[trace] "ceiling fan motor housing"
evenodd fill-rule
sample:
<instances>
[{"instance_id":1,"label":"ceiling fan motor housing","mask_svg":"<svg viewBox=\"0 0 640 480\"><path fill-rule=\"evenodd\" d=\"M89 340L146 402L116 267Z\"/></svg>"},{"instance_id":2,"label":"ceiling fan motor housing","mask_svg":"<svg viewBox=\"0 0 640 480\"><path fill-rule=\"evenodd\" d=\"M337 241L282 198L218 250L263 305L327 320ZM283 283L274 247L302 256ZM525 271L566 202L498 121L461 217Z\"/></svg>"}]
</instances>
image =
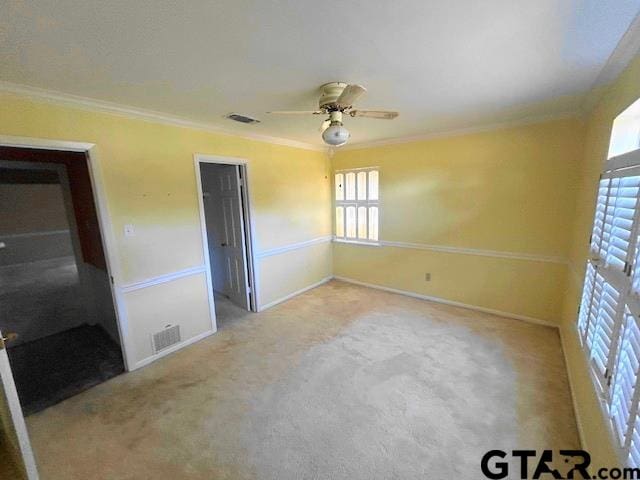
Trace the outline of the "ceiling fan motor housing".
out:
<instances>
[{"instance_id":1,"label":"ceiling fan motor housing","mask_svg":"<svg viewBox=\"0 0 640 480\"><path fill-rule=\"evenodd\" d=\"M329 119L331 122L331 124L337 123L342 124L343 114L341 111L337 110L333 111L329 111Z\"/></svg>"},{"instance_id":2,"label":"ceiling fan motor housing","mask_svg":"<svg viewBox=\"0 0 640 480\"><path fill-rule=\"evenodd\" d=\"M337 110L336 102L344 90L347 86L347 83L341 82L333 82L320 86L321 95L319 99L319 107L321 110L324 109L330 111Z\"/></svg>"}]
</instances>

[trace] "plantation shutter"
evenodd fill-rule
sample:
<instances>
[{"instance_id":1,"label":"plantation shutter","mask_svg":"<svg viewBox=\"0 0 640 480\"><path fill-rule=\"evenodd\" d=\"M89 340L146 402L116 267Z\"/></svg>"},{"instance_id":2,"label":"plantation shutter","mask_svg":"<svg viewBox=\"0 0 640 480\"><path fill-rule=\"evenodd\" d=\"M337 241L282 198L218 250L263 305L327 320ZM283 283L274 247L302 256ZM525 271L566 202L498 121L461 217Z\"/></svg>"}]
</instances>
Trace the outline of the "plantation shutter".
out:
<instances>
[{"instance_id":1,"label":"plantation shutter","mask_svg":"<svg viewBox=\"0 0 640 480\"><path fill-rule=\"evenodd\" d=\"M640 373L640 245L638 241L640 230L640 151L609 160L599 182L590 246L591 256L587 263L577 325L582 344L588 355L590 366L600 398L605 401L609 418L621 450L631 466L640 466L640 418L639 414L640 388L637 381Z\"/></svg>"},{"instance_id":2,"label":"plantation shutter","mask_svg":"<svg viewBox=\"0 0 640 480\"><path fill-rule=\"evenodd\" d=\"M614 428L620 447L625 447L632 442L632 430L636 422L638 406L638 393L635 393L640 364L640 329L638 325L637 318L632 315L629 307L625 306L620 332L617 352L612 379L611 400L610 414Z\"/></svg>"},{"instance_id":3,"label":"plantation shutter","mask_svg":"<svg viewBox=\"0 0 640 480\"><path fill-rule=\"evenodd\" d=\"M335 235L336 239L356 242L373 243L378 241L379 217L379 171L375 168L363 168L350 171L335 172Z\"/></svg>"},{"instance_id":4,"label":"plantation shutter","mask_svg":"<svg viewBox=\"0 0 640 480\"><path fill-rule=\"evenodd\" d=\"M626 273L630 264L630 245L632 238L632 231L640 187L640 176L617 176L624 172L609 173L600 182L591 245L592 250L605 265L616 270Z\"/></svg>"}]
</instances>

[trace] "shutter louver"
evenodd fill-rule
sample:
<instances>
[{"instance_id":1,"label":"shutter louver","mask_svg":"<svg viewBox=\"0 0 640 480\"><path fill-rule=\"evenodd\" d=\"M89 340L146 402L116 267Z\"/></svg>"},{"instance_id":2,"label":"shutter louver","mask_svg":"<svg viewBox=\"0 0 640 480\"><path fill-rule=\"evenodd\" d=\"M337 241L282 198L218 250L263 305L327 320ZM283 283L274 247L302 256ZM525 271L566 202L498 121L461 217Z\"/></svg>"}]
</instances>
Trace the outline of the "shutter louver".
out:
<instances>
[{"instance_id":1,"label":"shutter louver","mask_svg":"<svg viewBox=\"0 0 640 480\"><path fill-rule=\"evenodd\" d=\"M581 340L584 342L588 328L590 315L590 310L592 298L594 292L596 269L591 262L587 262L583 291L580 306L578 325Z\"/></svg>"},{"instance_id":2,"label":"shutter louver","mask_svg":"<svg viewBox=\"0 0 640 480\"><path fill-rule=\"evenodd\" d=\"M631 292L636 295L640 295L640 237L638 229L639 225L636 224L632 233L632 238L631 247L633 251L631 259L632 259L632 265L630 270L632 271L631 278Z\"/></svg>"},{"instance_id":3,"label":"shutter louver","mask_svg":"<svg viewBox=\"0 0 640 480\"><path fill-rule=\"evenodd\" d=\"M596 206L594 217L594 221L591 240L591 250L594 254L598 253L602 239L607 201L610 179L606 178L607 179L601 179L599 183Z\"/></svg>"},{"instance_id":4,"label":"shutter louver","mask_svg":"<svg viewBox=\"0 0 640 480\"><path fill-rule=\"evenodd\" d=\"M588 321L585 334L585 343L588 349L590 350L593 343L594 335L596 329L596 325L598 320L599 308L605 281L603 276L596 271L594 281L594 285L589 307Z\"/></svg>"},{"instance_id":5,"label":"shutter louver","mask_svg":"<svg viewBox=\"0 0 640 480\"><path fill-rule=\"evenodd\" d=\"M636 233L635 238L635 245L633 257L633 270L631 290L637 295L640 294L640 245L638 241L638 236Z\"/></svg>"}]
</instances>

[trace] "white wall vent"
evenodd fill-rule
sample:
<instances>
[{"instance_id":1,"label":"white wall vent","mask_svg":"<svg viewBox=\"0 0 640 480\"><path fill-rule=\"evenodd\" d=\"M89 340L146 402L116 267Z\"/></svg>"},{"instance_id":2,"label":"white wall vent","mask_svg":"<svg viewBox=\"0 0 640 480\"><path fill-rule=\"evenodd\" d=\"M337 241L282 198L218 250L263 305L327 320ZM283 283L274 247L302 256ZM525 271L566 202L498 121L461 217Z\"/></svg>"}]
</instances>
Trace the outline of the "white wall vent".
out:
<instances>
[{"instance_id":1,"label":"white wall vent","mask_svg":"<svg viewBox=\"0 0 640 480\"><path fill-rule=\"evenodd\" d=\"M180 327L179 325L167 325L163 330L152 335L152 341L153 345L154 353L157 353L173 345L180 343L181 340Z\"/></svg>"}]
</instances>

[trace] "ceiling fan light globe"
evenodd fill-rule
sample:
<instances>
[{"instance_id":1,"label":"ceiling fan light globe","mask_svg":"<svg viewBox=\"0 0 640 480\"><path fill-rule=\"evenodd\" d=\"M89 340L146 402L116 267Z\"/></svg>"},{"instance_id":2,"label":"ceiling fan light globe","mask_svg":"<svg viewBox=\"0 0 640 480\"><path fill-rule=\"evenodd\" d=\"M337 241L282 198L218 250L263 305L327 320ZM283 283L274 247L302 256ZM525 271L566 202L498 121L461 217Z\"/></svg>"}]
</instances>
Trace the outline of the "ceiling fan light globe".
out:
<instances>
[{"instance_id":1,"label":"ceiling fan light globe","mask_svg":"<svg viewBox=\"0 0 640 480\"><path fill-rule=\"evenodd\" d=\"M325 143L332 146L340 146L346 144L350 137L350 133L344 126L340 125L331 125L322 133L322 137Z\"/></svg>"}]
</instances>

